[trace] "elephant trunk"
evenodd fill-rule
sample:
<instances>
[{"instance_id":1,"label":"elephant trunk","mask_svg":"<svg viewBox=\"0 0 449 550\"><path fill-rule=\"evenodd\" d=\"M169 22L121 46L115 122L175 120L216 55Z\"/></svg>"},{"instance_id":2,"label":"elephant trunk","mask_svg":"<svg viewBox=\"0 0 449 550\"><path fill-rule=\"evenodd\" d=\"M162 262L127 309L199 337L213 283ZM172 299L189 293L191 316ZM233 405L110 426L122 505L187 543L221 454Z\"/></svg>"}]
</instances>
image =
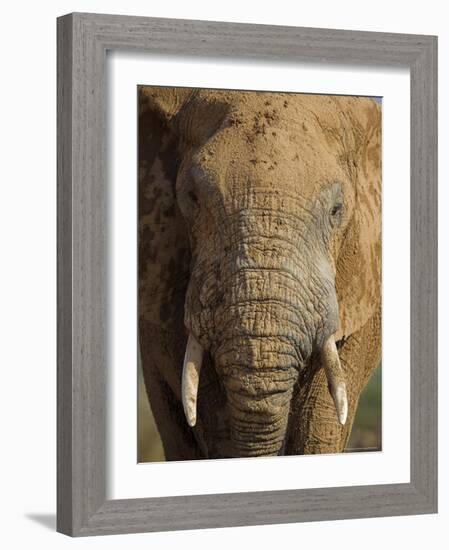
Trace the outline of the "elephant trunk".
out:
<instances>
[{"instance_id":1,"label":"elephant trunk","mask_svg":"<svg viewBox=\"0 0 449 550\"><path fill-rule=\"evenodd\" d=\"M283 349L274 350L269 341L249 338L244 341L233 341L232 349L221 349L215 358L217 368L222 374L222 378L226 393L230 420L230 430L232 453L233 457L272 456L282 454L293 389L298 376L297 361L295 351L286 343ZM266 364L261 363L265 358Z\"/></svg>"},{"instance_id":2,"label":"elephant trunk","mask_svg":"<svg viewBox=\"0 0 449 550\"><path fill-rule=\"evenodd\" d=\"M275 456L282 454L286 432L291 396L291 392L283 396L277 395L261 396L243 401L240 394L228 392L228 408L230 416L230 432L233 457Z\"/></svg>"}]
</instances>

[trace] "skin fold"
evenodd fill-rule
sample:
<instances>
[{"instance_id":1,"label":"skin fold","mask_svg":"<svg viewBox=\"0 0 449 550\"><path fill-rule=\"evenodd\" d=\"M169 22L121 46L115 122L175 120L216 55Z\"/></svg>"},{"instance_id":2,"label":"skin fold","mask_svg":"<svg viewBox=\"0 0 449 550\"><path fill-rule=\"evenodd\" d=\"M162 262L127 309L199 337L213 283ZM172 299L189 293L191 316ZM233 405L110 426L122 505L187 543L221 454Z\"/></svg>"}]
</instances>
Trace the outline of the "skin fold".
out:
<instances>
[{"instance_id":1,"label":"skin fold","mask_svg":"<svg viewBox=\"0 0 449 550\"><path fill-rule=\"evenodd\" d=\"M168 460L342 452L348 439L361 392L381 359L381 111L374 99L350 97L139 87L139 337L145 386ZM184 355L190 334L203 352L196 408L196 425L189 426L183 411L181 385ZM347 391L348 415L344 426L339 421L329 385L326 348L336 340L335 365Z\"/></svg>"}]
</instances>

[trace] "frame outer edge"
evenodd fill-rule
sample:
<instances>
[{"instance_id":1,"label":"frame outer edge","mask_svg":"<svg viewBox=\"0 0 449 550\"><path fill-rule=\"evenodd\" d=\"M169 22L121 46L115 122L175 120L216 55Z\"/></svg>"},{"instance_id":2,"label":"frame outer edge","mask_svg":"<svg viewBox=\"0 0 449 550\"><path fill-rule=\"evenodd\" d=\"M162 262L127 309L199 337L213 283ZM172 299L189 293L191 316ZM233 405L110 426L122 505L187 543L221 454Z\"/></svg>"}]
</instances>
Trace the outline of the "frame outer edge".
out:
<instances>
[{"instance_id":1,"label":"frame outer edge","mask_svg":"<svg viewBox=\"0 0 449 550\"><path fill-rule=\"evenodd\" d=\"M437 377L438 365L438 280L437 268L438 246L438 201L437 174L438 152L438 91L437 80L438 76L437 37L429 37L425 47L411 69L411 241L411 357L412 361L411 392L411 480L417 491L426 499L428 512L438 512L438 431L437 427L438 405Z\"/></svg>"},{"instance_id":2,"label":"frame outer edge","mask_svg":"<svg viewBox=\"0 0 449 550\"><path fill-rule=\"evenodd\" d=\"M74 13L84 24L93 26L98 39L104 43L106 49L145 50L160 54L218 57L275 60L280 62L361 63L368 65L383 65L396 66L412 64L421 51L428 38L424 35L412 35L366 31L285 26L275 25L160 18L81 13Z\"/></svg>"},{"instance_id":3,"label":"frame outer edge","mask_svg":"<svg viewBox=\"0 0 449 550\"><path fill-rule=\"evenodd\" d=\"M106 402L101 397L105 390L108 344L105 319L108 287L106 243L107 221L107 200L105 150L105 106L99 91L105 89L104 50L96 39L90 21L73 13L58 19L58 133L58 143L58 455L57 530L75 537L88 525L89 520L106 500L106 478L105 474L106 452Z\"/></svg>"},{"instance_id":4,"label":"frame outer edge","mask_svg":"<svg viewBox=\"0 0 449 550\"><path fill-rule=\"evenodd\" d=\"M328 488L212 495L203 495L176 497L166 497L151 499L133 499L109 501L92 517L88 525L79 532L78 536L108 535L112 534L230 527L255 525L278 524L396 516L429 513L428 505L409 482L408 484L400 484Z\"/></svg>"},{"instance_id":5,"label":"frame outer edge","mask_svg":"<svg viewBox=\"0 0 449 550\"><path fill-rule=\"evenodd\" d=\"M263 524L428 513L436 510L436 370L435 333L430 334L428 327L435 327L436 279L436 157L436 38L426 36L284 27L146 18L76 13L58 19L58 522L58 531L74 536ZM105 54L107 49L114 48L177 53L183 44L193 55L206 55L211 45L213 54L235 56L245 52L256 57L261 43L263 58L281 57L284 51L294 58L330 62L365 62L370 55L376 64L411 66L412 144L412 246L418 249L417 257L412 256L412 291L418 298L412 312L412 335L418 332L416 344L412 343L412 376L411 401L417 406L411 412L411 484L337 488L261 493L118 500L106 501L106 407L105 398L107 355L106 307L107 291L107 199L105 148ZM245 28L251 30L251 40L244 40ZM238 47L234 46L236 33L241 41ZM274 54L270 52L270 44L277 44ZM420 298L423 289L430 298ZM340 47L340 54L331 53Z\"/></svg>"},{"instance_id":6,"label":"frame outer edge","mask_svg":"<svg viewBox=\"0 0 449 550\"><path fill-rule=\"evenodd\" d=\"M72 103L73 19L72 14L57 19L57 319L57 389L58 393L57 412L57 531L70 535L73 527L72 447L72 381L71 377L72 351L72 235L71 227L72 217L71 169L72 165Z\"/></svg>"}]
</instances>

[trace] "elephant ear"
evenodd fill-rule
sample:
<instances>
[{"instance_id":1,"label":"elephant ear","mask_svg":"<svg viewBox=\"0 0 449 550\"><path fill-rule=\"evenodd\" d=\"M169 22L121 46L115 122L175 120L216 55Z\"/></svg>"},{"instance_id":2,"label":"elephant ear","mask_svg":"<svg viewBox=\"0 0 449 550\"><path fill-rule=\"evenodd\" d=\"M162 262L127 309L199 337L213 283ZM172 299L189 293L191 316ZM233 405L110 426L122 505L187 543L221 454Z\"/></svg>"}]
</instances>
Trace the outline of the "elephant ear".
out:
<instances>
[{"instance_id":1,"label":"elephant ear","mask_svg":"<svg viewBox=\"0 0 449 550\"><path fill-rule=\"evenodd\" d=\"M138 91L139 109L139 295L139 313L142 341L142 333L157 328L172 333L182 329L183 321L184 295L187 283L190 253L184 222L176 202L175 188L179 161L177 133L175 127L176 116L187 103L192 92L188 89L178 88L164 88L140 86Z\"/></svg>"},{"instance_id":2,"label":"elephant ear","mask_svg":"<svg viewBox=\"0 0 449 550\"><path fill-rule=\"evenodd\" d=\"M381 106L374 100L366 98L338 98L343 119L343 133L346 137L344 161L347 165L353 190L353 206L352 213L341 242L336 267L336 283L340 314L340 329L336 336L337 339L346 338L361 328L374 316L381 306L381 122Z\"/></svg>"},{"instance_id":3,"label":"elephant ear","mask_svg":"<svg viewBox=\"0 0 449 550\"><path fill-rule=\"evenodd\" d=\"M139 86L139 110L140 114L151 111L159 116L159 118L167 123L179 113L183 106L187 104L188 99L193 95L194 90L187 88L171 88L144 86Z\"/></svg>"}]
</instances>

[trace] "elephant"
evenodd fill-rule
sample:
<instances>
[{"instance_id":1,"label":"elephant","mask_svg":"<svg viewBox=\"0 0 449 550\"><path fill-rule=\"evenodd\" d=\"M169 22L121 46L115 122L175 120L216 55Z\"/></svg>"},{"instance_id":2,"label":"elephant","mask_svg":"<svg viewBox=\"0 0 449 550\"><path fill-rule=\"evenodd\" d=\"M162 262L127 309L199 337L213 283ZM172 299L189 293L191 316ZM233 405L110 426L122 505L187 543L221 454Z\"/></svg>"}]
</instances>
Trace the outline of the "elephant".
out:
<instances>
[{"instance_id":1,"label":"elephant","mask_svg":"<svg viewBox=\"0 0 449 550\"><path fill-rule=\"evenodd\" d=\"M168 460L258 457L343 452L348 441L361 392L380 361L381 347L381 107L373 98L329 95L139 86L139 228L138 303L139 343L146 390Z\"/></svg>"}]
</instances>

